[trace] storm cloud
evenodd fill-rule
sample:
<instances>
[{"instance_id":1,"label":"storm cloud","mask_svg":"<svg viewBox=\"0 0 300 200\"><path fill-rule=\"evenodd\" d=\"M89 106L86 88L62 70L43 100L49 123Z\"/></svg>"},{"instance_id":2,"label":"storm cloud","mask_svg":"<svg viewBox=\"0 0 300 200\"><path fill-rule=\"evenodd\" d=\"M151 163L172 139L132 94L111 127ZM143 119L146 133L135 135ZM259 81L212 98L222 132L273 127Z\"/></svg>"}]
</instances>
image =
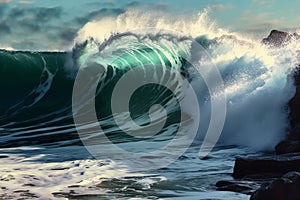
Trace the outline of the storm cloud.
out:
<instances>
[{"instance_id":1,"label":"storm cloud","mask_svg":"<svg viewBox=\"0 0 300 200\"><path fill-rule=\"evenodd\" d=\"M77 33L87 22L107 17L115 17L125 12L129 9L137 9L146 8L152 10L162 10L167 8L167 4L163 3L142 3L137 1L133 1L122 4L118 4L120 7L113 1L99 2L95 1L89 2L84 2L81 6L77 6L76 9L68 10L62 5L49 7L45 6L34 6L34 3L29 6L26 4L19 4L15 6L5 1L5 3L0 3L0 44L5 44L9 41L9 45L16 49L26 49L41 50L60 49L62 50L70 48Z\"/></svg>"},{"instance_id":2,"label":"storm cloud","mask_svg":"<svg viewBox=\"0 0 300 200\"><path fill-rule=\"evenodd\" d=\"M0 21L0 34L2 35L3 34L7 34L11 33L11 31L9 25L7 24L7 20L5 19L1 20Z\"/></svg>"},{"instance_id":3,"label":"storm cloud","mask_svg":"<svg viewBox=\"0 0 300 200\"><path fill-rule=\"evenodd\" d=\"M15 7L10 10L9 17L14 18L20 19L21 18L29 19L33 21L34 19L35 23L44 22L55 19L59 19L61 16L63 9L60 7L53 7L49 8L43 7L39 7L23 9L18 7Z\"/></svg>"},{"instance_id":4,"label":"storm cloud","mask_svg":"<svg viewBox=\"0 0 300 200\"><path fill-rule=\"evenodd\" d=\"M104 17L113 16L117 16L125 11L124 9L116 8L103 8L101 9L92 11L86 15L81 17L76 18L76 22L79 24L83 25L89 21L94 19L98 19Z\"/></svg>"}]
</instances>

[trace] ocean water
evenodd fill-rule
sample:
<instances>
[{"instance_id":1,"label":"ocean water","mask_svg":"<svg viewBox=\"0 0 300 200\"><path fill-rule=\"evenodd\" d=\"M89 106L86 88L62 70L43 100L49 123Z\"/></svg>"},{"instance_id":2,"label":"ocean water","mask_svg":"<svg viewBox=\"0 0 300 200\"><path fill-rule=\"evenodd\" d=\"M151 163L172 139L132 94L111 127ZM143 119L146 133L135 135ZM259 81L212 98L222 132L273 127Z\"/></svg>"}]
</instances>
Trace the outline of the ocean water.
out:
<instances>
[{"instance_id":1,"label":"ocean water","mask_svg":"<svg viewBox=\"0 0 300 200\"><path fill-rule=\"evenodd\" d=\"M39 147L34 148L26 147L1 149L1 199L16 199L20 198L29 199L204 199L249 199L250 196L231 192L216 191L215 183L221 179L232 180L231 174L233 162L236 155L257 155L259 154L235 147L223 146L219 146L212 152L208 158L204 160L198 159L196 148L191 148L187 153L174 163L167 167L149 172L140 172L132 173L118 167L115 162L108 160L96 160L91 157L84 147L75 146L50 149Z\"/></svg>"},{"instance_id":2,"label":"ocean water","mask_svg":"<svg viewBox=\"0 0 300 200\"><path fill-rule=\"evenodd\" d=\"M295 92L291 74L299 62L299 44L293 40L285 46L275 49L236 34L227 32L212 26L204 13L191 22L179 21L175 23L163 18L158 19L130 11L115 19L111 18L90 22L80 30L71 51L66 52L14 51L0 50L0 89L1 93L0 116L0 198L5 199L161 199L248 199L249 196L237 193L216 191L215 182L224 179L231 179L235 156L259 155L267 151L272 151L277 143L282 139L289 128L287 104ZM221 85L211 83L219 82L205 78L211 71L210 67L216 69L222 80ZM128 93L133 87L131 83L139 82L141 77L144 84L127 98ZM126 74L137 69L138 76L129 77L131 81L120 84ZM159 149L163 149L171 140L176 142L159 154L152 153ZM215 105L213 100L225 97L225 104ZM204 158L199 153L204 145L207 151ZM143 17L140 24L133 23L136 17ZM84 74L84 79L78 81L79 74ZM118 93L114 93L116 86L121 88ZM186 98L187 94L192 94L193 99ZM153 28L142 29L146 24ZM153 82L148 81L149 76ZM94 123L94 117L98 122Z\"/></svg>"}]
</instances>

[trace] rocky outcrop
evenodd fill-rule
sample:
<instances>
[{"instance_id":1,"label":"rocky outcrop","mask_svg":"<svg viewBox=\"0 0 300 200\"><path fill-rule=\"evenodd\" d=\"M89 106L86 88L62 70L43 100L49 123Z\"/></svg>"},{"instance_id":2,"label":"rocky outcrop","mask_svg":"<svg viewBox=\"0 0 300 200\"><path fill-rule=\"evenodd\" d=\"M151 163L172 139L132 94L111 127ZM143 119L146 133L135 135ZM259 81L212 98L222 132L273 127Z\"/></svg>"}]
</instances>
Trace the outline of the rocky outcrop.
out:
<instances>
[{"instance_id":1,"label":"rocky outcrop","mask_svg":"<svg viewBox=\"0 0 300 200\"><path fill-rule=\"evenodd\" d=\"M298 65L298 67L294 73L294 83L296 87L296 91L294 97L289 101L288 105L290 109L290 116L289 116L292 129L292 131L289 135L289 138L292 139L295 137L297 137L293 139L300 139L300 70ZM300 60L299 61L300 63Z\"/></svg>"},{"instance_id":2,"label":"rocky outcrop","mask_svg":"<svg viewBox=\"0 0 300 200\"><path fill-rule=\"evenodd\" d=\"M250 195L258 191L262 191L262 189L273 182L287 173L293 171L300 172L300 153L296 154L273 155L261 157L238 158L236 159L233 174L234 180L220 181L216 184L217 190L224 191L228 191L237 192ZM289 200L291 199L284 198L284 200Z\"/></svg>"},{"instance_id":3,"label":"rocky outcrop","mask_svg":"<svg viewBox=\"0 0 300 200\"><path fill-rule=\"evenodd\" d=\"M285 140L283 141L282 141L278 144L276 145L275 149L277 154L286 154L291 153L300 152L300 141L298 140Z\"/></svg>"},{"instance_id":4,"label":"rocky outcrop","mask_svg":"<svg viewBox=\"0 0 300 200\"><path fill-rule=\"evenodd\" d=\"M276 30L272 30L268 37L263 39L262 42L264 44L271 46L279 47L284 45L288 43L290 40L295 39L299 39L300 37L297 33L292 34L290 33L285 32Z\"/></svg>"},{"instance_id":5,"label":"rocky outcrop","mask_svg":"<svg viewBox=\"0 0 300 200\"><path fill-rule=\"evenodd\" d=\"M276 156L268 156L256 158L237 158L235 163L233 175L234 178L246 178L244 177L255 179L259 179L279 177L290 171L299 171L300 173L300 154L284 154L286 155Z\"/></svg>"},{"instance_id":6,"label":"rocky outcrop","mask_svg":"<svg viewBox=\"0 0 300 200\"><path fill-rule=\"evenodd\" d=\"M248 180L230 180L226 181L220 181L216 183L217 190L222 191L228 191L241 193L250 195L256 191L260 186L259 182Z\"/></svg>"},{"instance_id":7,"label":"rocky outcrop","mask_svg":"<svg viewBox=\"0 0 300 200\"><path fill-rule=\"evenodd\" d=\"M296 91L294 97L289 101L288 106L290 111L289 118L291 127L290 131L287 135L286 139L278 144L275 148L276 154L282 154L300 152L300 65L295 70L293 76L294 82L296 87ZM276 30L272 30L268 37L263 39L262 43L275 47L283 46L293 39L299 41L300 37L297 33L292 34ZM300 52L298 50L298 59L300 64Z\"/></svg>"},{"instance_id":8,"label":"rocky outcrop","mask_svg":"<svg viewBox=\"0 0 300 200\"><path fill-rule=\"evenodd\" d=\"M275 180L270 183L266 183L261 186L258 190L251 195L250 200L299 200L300 198L300 189L299 191L300 185L300 173L296 172L290 172L286 174L281 178Z\"/></svg>"},{"instance_id":9,"label":"rocky outcrop","mask_svg":"<svg viewBox=\"0 0 300 200\"><path fill-rule=\"evenodd\" d=\"M291 128L291 130L287 135L286 139L278 144L275 148L276 153L279 154L291 153L300 152L300 72L299 68L295 70L294 75L294 82L296 87L296 91L294 97L290 100L288 104L290 112L289 117Z\"/></svg>"},{"instance_id":10,"label":"rocky outcrop","mask_svg":"<svg viewBox=\"0 0 300 200\"><path fill-rule=\"evenodd\" d=\"M287 135L286 140L280 143L276 148L276 152L279 154L295 152L300 152L300 145L299 147L300 141L300 64L297 65L293 75L294 83L296 87L296 91L294 97L289 101L288 106L290 111L289 118L291 127L291 131ZM271 47L278 47L283 46L292 40L300 40L300 36L296 33L289 33L281 31L276 30L272 30L267 38L262 39L262 43L269 45ZM296 52L298 53L297 57L299 64L300 62L300 49ZM287 147L286 151L284 149Z\"/></svg>"}]
</instances>

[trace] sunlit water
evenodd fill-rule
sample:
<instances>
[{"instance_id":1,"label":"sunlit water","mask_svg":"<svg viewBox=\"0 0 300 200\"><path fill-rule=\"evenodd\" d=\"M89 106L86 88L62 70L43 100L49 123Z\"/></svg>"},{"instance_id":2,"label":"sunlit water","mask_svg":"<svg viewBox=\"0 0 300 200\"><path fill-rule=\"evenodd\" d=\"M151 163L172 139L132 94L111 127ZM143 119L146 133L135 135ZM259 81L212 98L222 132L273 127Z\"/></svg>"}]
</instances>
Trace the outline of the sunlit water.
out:
<instances>
[{"instance_id":1,"label":"sunlit water","mask_svg":"<svg viewBox=\"0 0 300 200\"><path fill-rule=\"evenodd\" d=\"M174 163L165 168L149 172L131 173L126 171L126 168L118 168L116 163L110 160L95 160L88 154L84 147L75 147L55 148L19 148L1 149L0 154L1 158L0 183L1 188L0 193L1 199L16 199L18 198L33 199L142 199L214 199L218 200L225 199L249 199L248 195L241 194L230 192L216 191L215 183L221 180L232 180L231 175L235 157L245 155L257 155L249 150L230 147L219 146L204 160L199 159L197 155L199 148L195 146L189 149L187 153Z\"/></svg>"}]
</instances>

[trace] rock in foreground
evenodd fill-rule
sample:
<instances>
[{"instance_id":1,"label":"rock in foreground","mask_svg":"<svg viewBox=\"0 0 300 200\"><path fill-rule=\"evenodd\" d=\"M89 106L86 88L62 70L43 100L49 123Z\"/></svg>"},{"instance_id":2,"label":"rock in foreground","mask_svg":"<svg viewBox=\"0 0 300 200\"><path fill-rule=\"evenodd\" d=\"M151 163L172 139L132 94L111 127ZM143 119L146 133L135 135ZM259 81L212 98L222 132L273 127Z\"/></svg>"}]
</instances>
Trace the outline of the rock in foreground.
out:
<instances>
[{"instance_id":1,"label":"rock in foreground","mask_svg":"<svg viewBox=\"0 0 300 200\"><path fill-rule=\"evenodd\" d=\"M250 195L256 190L259 188L260 184L257 182L249 180L224 180L216 183L217 190L222 191L228 191L241 193L245 194Z\"/></svg>"},{"instance_id":2,"label":"rock in foreground","mask_svg":"<svg viewBox=\"0 0 300 200\"><path fill-rule=\"evenodd\" d=\"M234 170L233 175L234 178L242 178L246 177L253 178L260 178L279 177L286 173L290 171L299 171L300 173L300 155L298 154L283 154L285 155L275 156L270 156L255 158L237 158L235 162Z\"/></svg>"},{"instance_id":3,"label":"rock in foreground","mask_svg":"<svg viewBox=\"0 0 300 200\"><path fill-rule=\"evenodd\" d=\"M300 198L300 189L299 191L300 185L300 173L296 172L290 172L286 174L281 178L275 180L269 184L263 184L257 191L253 193L250 199L251 200L299 200Z\"/></svg>"}]
</instances>

